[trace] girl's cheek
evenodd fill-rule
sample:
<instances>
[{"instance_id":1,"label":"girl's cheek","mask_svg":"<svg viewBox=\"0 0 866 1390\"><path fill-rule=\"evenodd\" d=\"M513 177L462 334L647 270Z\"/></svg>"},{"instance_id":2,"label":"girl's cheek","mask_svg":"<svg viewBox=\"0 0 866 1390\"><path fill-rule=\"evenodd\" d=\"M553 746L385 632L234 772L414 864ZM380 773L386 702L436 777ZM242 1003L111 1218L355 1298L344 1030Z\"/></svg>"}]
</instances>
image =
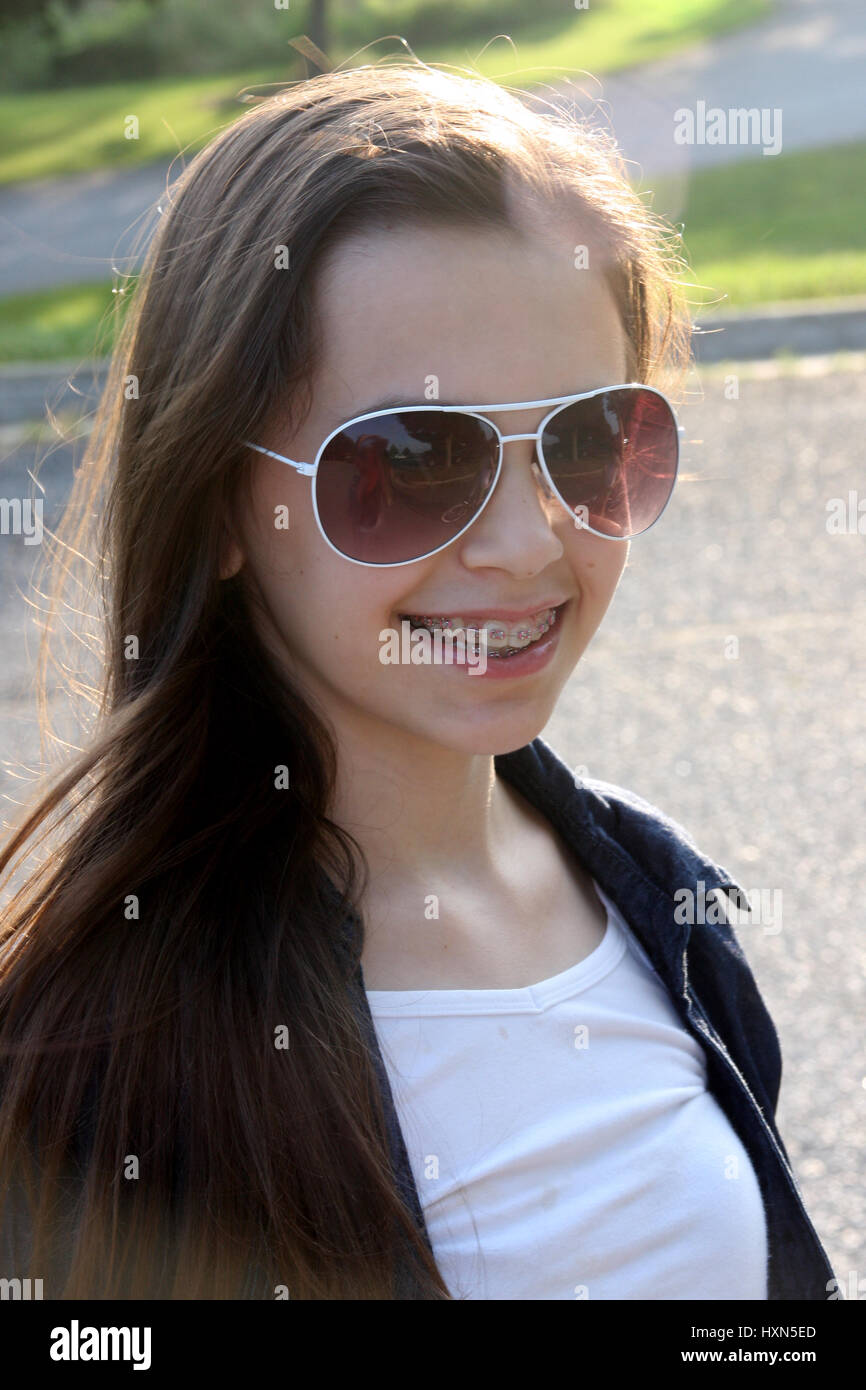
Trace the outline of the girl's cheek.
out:
<instances>
[{"instance_id":1,"label":"girl's cheek","mask_svg":"<svg viewBox=\"0 0 866 1390\"><path fill-rule=\"evenodd\" d=\"M611 541L589 535L573 536L568 548L573 571L580 585L596 592L606 591L616 586L627 562L629 550L628 543Z\"/></svg>"}]
</instances>

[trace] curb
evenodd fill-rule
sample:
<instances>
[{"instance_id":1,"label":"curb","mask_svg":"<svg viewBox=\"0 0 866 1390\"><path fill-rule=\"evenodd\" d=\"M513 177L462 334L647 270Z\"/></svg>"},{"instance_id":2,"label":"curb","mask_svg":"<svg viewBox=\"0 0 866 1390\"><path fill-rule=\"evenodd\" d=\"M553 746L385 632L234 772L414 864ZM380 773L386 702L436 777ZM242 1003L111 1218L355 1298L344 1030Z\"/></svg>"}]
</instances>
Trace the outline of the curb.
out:
<instances>
[{"instance_id":1,"label":"curb","mask_svg":"<svg viewBox=\"0 0 866 1390\"><path fill-rule=\"evenodd\" d=\"M749 312L722 310L705 311L695 319L693 345L695 361L699 365L721 362L769 359L779 356L819 356L841 351L866 351L866 295L839 300L791 302L766 305ZM0 367L0 426L44 419L46 409L83 416L95 408L107 377L108 362L104 359L41 364L20 363Z\"/></svg>"},{"instance_id":2,"label":"curb","mask_svg":"<svg viewBox=\"0 0 866 1390\"><path fill-rule=\"evenodd\" d=\"M858 351L866 349L866 295L846 299L791 302L761 306L751 311L733 312L729 310L704 311L695 318L694 353L697 363L770 358L779 355L819 355L842 351Z\"/></svg>"}]
</instances>

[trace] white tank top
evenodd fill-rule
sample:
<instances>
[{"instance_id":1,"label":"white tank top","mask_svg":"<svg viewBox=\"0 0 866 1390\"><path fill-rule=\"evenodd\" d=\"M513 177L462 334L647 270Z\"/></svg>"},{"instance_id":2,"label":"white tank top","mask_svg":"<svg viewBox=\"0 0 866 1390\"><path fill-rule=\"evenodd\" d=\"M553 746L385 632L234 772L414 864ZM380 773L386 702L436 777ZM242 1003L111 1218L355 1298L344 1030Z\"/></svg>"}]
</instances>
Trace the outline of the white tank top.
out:
<instances>
[{"instance_id":1,"label":"white tank top","mask_svg":"<svg viewBox=\"0 0 866 1390\"><path fill-rule=\"evenodd\" d=\"M482 990L366 991L435 1255L452 1297L491 1300L766 1300L766 1225L760 1189L747 1153L716 1099L707 1091L704 1050L682 1025L665 986L617 908L595 884L609 917L603 941L589 956L562 973L527 988Z\"/></svg>"}]
</instances>

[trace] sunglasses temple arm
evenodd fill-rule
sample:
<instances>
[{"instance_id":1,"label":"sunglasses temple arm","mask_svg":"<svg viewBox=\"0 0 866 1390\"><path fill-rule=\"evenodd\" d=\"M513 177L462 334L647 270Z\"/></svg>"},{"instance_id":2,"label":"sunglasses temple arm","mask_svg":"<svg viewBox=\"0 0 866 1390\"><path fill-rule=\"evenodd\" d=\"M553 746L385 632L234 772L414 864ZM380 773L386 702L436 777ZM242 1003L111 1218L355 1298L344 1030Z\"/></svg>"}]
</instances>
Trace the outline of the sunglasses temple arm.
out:
<instances>
[{"instance_id":1,"label":"sunglasses temple arm","mask_svg":"<svg viewBox=\"0 0 866 1390\"><path fill-rule=\"evenodd\" d=\"M288 465L304 476L314 477L316 470L316 465L292 460L273 451L246 440L243 440L244 445L264 455L271 457Z\"/></svg>"}]
</instances>

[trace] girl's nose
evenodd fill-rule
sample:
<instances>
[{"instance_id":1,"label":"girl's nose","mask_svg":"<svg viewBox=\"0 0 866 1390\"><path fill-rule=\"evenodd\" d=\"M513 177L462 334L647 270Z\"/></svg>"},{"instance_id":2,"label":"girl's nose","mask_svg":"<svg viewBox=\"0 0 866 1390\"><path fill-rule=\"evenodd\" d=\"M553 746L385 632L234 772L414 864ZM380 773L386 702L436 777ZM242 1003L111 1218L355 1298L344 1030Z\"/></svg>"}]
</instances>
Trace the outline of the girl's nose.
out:
<instances>
[{"instance_id":1,"label":"girl's nose","mask_svg":"<svg viewBox=\"0 0 866 1390\"><path fill-rule=\"evenodd\" d=\"M538 461L536 452L534 450L531 462L531 468L536 481L541 487L546 497L551 501L561 505L560 500L550 486Z\"/></svg>"},{"instance_id":2,"label":"girl's nose","mask_svg":"<svg viewBox=\"0 0 866 1390\"><path fill-rule=\"evenodd\" d=\"M532 440L534 446L532 451L531 468L536 481L541 487L546 497L551 501L559 503L559 499L550 486L542 470L537 457L538 437L536 432L522 432L524 433L502 434L503 449L509 442L520 440Z\"/></svg>"},{"instance_id":3,"label":"girl's nose","mask_svg":"<svg viewBox=\"0 0 866 1390\"><path fill-rule=\"evenodd\" d=\"M462 548L463 563L470 567L495 567L525 574L539 572L562 556L562 542L554 529L557 520L562 520L562 505L551 493L533 451L524 444L519 448L515 442L511 456L506 445L502 470L494 493L487 506L463 537Z\"/></svg>"}]
</instances>

